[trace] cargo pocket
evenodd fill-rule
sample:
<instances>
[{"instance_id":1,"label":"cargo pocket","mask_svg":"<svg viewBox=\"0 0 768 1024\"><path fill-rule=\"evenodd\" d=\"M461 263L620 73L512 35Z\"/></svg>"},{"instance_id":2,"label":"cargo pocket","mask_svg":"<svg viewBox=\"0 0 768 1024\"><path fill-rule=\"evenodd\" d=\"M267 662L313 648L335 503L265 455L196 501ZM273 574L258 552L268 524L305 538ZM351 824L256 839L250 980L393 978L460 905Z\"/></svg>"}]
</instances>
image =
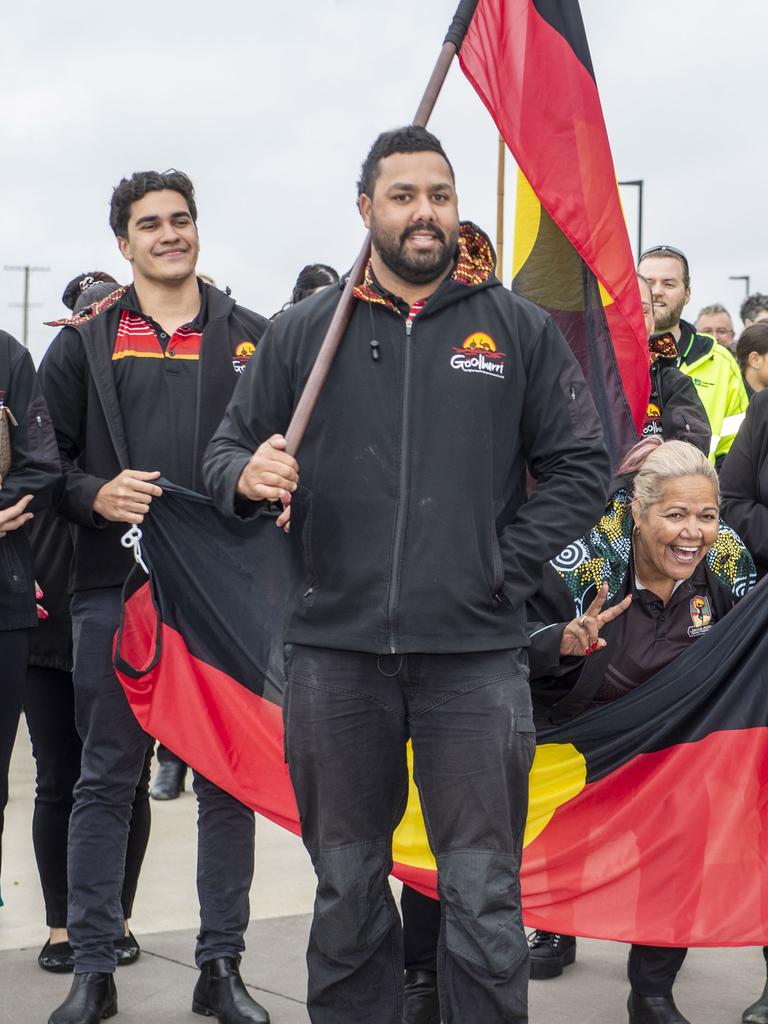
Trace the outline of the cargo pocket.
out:
<instances>
[{"instance_id":1,"label":"cargo pocket","mask_svg":"<svg viewBox=\"0 0 768 1024\"><path fill-rule=\"evenodd\" d=\"M583 378L574 378L569 374L560 377L560 382L569 415L571 429L575 437L583 440L596 438L600 433L600 425L597 414L586 383Z\"/></svg>"}]
</instances>

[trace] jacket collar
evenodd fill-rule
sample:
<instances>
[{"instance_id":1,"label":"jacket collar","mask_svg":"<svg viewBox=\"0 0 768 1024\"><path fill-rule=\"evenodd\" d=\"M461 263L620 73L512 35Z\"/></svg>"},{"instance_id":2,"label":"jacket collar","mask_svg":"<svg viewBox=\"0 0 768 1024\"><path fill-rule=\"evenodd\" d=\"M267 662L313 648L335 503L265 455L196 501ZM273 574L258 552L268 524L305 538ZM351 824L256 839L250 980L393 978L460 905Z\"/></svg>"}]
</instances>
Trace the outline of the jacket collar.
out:
<instances>
[{"instance_id":1,"label":"jacket collar","mask_svg":"<svg viewBox=\"0 0 768 1024\"><path fill-rule=\"evenodd\" d=\"M448 283L466 287L471 287L485 284L494 278L496 261L495 253L489 239L482 230L470 222L462 222L460 225L455 266L452 273L444 284ZM370 259L367 265L362 283L353 289L354 295L359 299L373 304L384 305L400 315L401 300L396 296L384 290L375 279ZM443 285L437 291L442 292Z\"/></svg>"},{"instance_id":2,"label":"jacket collar","mask_svg":"<svg viewBox=\"0 0 768 1024\"><path fill-rule=\"evenodd\" d=\"M681 319L679 326L681 333L680 339L677 344L678 356L684 364L690 366L707 356L711 354L717 342L708 335L697 334L693 325Z\"/></svg>"}]
</instances>

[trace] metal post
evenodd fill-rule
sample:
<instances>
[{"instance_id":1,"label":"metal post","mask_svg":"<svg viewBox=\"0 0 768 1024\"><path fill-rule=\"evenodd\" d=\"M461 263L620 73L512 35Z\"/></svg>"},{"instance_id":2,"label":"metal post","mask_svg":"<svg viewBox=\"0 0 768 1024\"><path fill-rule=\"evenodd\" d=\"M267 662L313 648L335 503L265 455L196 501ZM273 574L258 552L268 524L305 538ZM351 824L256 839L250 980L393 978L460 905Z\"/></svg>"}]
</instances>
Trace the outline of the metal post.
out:
<instances>
[{"instance_id":1,"label":"metal post","mask_svg":"<svg viewBox=\"0 0 768 1024\"><path fill-rule=\"evenodd\" d=\"M750 292L750 275L729 275L729 280L741 280L745 282L745 297L749 298Z\"/></svg>"},{"instance_id":2,"label":"metal post","mask_svg":"<svg viewBox=\"0 0 768 1024\"><path fill-rule=\"evenodd\" d=\"M638 222L637 245L637 256L638 262L643 251L643 201L644 179L631 179L617 182L619 186L630 186L637 187L638 191Z\"/></svg>"},{"instance_id":3,"label":"metal post","mask_svg":"<svg viewBox=\"0 0 768 1024\"><path fill-rule=\"evenodd\" d=\"M497 195L497 254L496 275L501 282L503 279L504 226L505 171L505 162L506 144L504 138L499 134L498 145Z\"/></svg>"},{"instance_id":4,"label":"metal post","mask_svg":"<svg viewBox=\"0 0 768 1024\"><path fill-rule=\"evenodd\" d=\"M23 293L23 300L22 304L14 303L9 304L16 306L21 305L23 312L23 325L22 342L28 349L29 311L32 305L30 301L30 277L32 273L39 272L47 272L51 269L49 267L25 265L7 265L2 268L6 271L23 272L24 276Z\"/></svg>"}]
</instances>

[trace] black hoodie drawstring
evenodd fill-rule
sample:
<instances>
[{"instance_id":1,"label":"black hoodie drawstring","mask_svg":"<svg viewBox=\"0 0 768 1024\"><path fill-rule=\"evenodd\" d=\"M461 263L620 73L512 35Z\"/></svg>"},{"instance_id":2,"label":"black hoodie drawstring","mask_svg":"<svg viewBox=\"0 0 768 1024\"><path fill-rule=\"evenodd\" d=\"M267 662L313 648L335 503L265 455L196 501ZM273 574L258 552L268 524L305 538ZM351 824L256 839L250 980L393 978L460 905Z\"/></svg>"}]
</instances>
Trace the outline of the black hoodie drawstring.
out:
<instances>
[{"instance_id":1,"label":"black hoodie drawstring","mask_svg":"<svg viewBox=\"0 0 768 1024\"><path fill-rule=\"evenodd\" d=\"M372 338L370 342L371 354L372 360L375 362L379 361L381 357L379 342L374 337L375 333L373 319L372 304L368 302L368 306L371 325L371 332Z\"/></svg>"}]
</instances>

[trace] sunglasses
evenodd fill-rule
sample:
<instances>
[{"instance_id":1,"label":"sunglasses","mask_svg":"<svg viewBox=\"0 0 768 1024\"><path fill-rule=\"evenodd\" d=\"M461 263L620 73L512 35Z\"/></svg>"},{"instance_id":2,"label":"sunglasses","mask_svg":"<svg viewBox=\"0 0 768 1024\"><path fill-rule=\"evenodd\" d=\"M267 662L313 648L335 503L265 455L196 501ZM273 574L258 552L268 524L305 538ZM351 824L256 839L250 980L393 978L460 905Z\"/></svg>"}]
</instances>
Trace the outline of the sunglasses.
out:
<instances>
[{"instance_id":1,"label":"sunglasses","mask_svg":"<svg viewBox=\"0 0 768 1024\"><path fill-rule=\"evenodd\" d=\"M670 254L676 257L682 261L688 274L689 268L689 264L686 256L682 251L675 247L670 245L657 245L646 250L641 254L638 265L647 257L662 254Z\"/></svg>"}]
</instances>

